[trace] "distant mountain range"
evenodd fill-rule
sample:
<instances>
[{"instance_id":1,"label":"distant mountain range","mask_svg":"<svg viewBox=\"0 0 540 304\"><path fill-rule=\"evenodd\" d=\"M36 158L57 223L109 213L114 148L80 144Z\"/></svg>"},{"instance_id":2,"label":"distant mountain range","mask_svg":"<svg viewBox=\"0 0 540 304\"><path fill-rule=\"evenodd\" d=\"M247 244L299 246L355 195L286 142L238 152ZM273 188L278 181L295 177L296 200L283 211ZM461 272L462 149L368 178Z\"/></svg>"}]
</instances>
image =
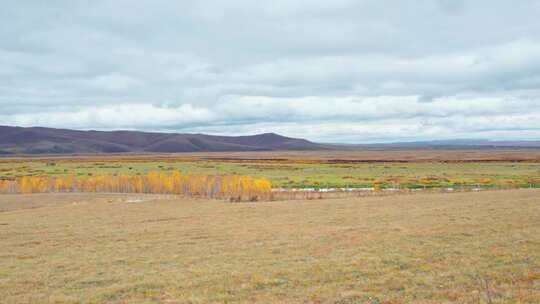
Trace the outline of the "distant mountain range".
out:
<instances>
[{"instance_id":1,"label":"distant mountain range","mask_svg":"<svg viewBox=\"0 0 540 304\"><path fill-rule=\"evenodd\" d=\"M376 144L351 145L329 144L314 143L304 139L286 137L273 133L269 133L247 136L217 136L201 134L160 133L131 131L84 131L36 127L25 128L21 127L0 126L0 155L37 154L82 154L105 153L166 153L189 152L225 152L248 151L296 151L319 150L348 150L365 149L369 150L420 149L500 149L510 148L531 149L540 149L540 141L499 141L477 140L453 140Z\"/></svg>"},{"instance_id":2,"label":"distant mountain range","mask_svg":"<svg viewBox=\"0 0 540 304\"><path fill-rule=\"evenodd\" d=\"M531 148L533 149L540 148L540 141L501 141L478 139L455 139L451 140L438 140L428 141L406 142L400 142L379 144L375 144L353 145L356 147L382 149L457 149L494 149L515 148L524 149Z\"/></svg>"},{"instance_id":3,"label":"distant mountain range","mask_svg":"<svg viewBox=\"0 0 540 304\"><path fill-rule=\"evenodd\" d=\"M291 138L272 133L268 133L249 136L217 136L198 134L156 133L132 131L84 131L36 127L27 128L4 126L0 126L0 154L6 155L19 154L73 154L96 153L164 153L187 152L216 152L239 151L309 150L319 150L332 149L331 145L319 144L302 139Z\"/></svg>"}]
</instances>

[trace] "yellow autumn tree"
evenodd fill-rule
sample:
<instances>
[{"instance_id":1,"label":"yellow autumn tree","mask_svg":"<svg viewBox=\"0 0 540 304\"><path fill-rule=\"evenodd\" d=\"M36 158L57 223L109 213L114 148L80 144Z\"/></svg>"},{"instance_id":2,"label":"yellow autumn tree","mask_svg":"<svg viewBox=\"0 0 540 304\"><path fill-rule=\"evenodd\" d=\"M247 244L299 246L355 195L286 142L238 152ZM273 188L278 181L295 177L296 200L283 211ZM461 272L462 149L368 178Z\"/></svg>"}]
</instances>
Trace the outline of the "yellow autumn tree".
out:
<instances>
[{"instance_id":1,"label":"yellow autumn tree","mask_svg":"<svg viewBox=\"0 0 540 304\"><path fill-rule=\"evenodd\" d=\"M157 172L150 172L145 175L130 176L126 175L107 175L76 177L71 176L57 177L33 176L25 176L12 181L0 180L0 193L70 192L102 192L135 193L174 194L194 197L221 198L250 199L269 198L271 193L271 182L265 178L255 178L247 176L191 175L182 175L178 170L169 173Z\"/></svg>"},{"instance_id":2,"label":"yellow autumn tree","mask_svg":"<svg viewBox=\"0 0 540 304\"><path fill-rule=\"evenodd\" d=\"M5 194L10 193L10 181L6 180L0 180L0 193L4 193Z\"/></svg>"}]
</instances>

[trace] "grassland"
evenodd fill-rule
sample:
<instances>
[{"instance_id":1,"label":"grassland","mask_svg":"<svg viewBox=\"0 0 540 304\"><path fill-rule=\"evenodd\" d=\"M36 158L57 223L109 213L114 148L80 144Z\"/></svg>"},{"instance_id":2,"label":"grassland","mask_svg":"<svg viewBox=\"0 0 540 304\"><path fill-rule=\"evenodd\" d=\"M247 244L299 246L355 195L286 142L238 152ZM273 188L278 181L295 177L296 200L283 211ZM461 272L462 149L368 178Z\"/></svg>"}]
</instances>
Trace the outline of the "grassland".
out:
<instances>
[{"instance_id":1,"label":"grassland","mask_svg":"<svg viewBox=\"0 0 540 304\"><path fill-rule=\"evenodd\" d=\"M2 303L540 303L540 189L446 194L423 194L308 201L233 204L217 201L183 200L173 197L146 195L62 194L0 195L0 298Z\"/></svg>"},{"instance_id":2,"label":"grassland","mask_svg":"<svg viewBox=\"0 0 540 304\"><path fill-rule=\"evenodd\" d=\"M517 188L540 187L540 152L534 151L503 151L493 152L471 151L416 151L354 152L257 153L221 153L193 154L161 156L112 156L102 157L96 156L68 158L0 159L0 178L8 179L28 175L63 176L69 175L81 176L111 174L144 175L151 171L168 171L177 170L190 175L233 174L269 178L274 187L291 188L320 187L369 187L377 183L385 187L418 188L447 187L474 187Z\"/></svg>"}]
</instances>

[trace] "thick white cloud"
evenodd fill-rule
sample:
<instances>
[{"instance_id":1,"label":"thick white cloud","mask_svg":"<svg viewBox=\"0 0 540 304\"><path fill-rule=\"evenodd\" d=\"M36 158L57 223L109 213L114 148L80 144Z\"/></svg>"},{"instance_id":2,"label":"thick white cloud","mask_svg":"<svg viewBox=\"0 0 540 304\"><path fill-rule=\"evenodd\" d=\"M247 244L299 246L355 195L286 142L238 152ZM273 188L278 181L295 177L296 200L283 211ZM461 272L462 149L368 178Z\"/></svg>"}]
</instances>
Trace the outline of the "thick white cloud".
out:
<instances>
[{"instance_id":1,"label":"thick white cloud","mask_svg":"<svg viewBox=\"0 0 540 304\"><path fill-rule=\"evenodd\" d=\"M265 132L282 132L287 135L308 137L316 140L330 142L363 142L441 138L447 139L472 137L483 138L491 137L508 139L515 138L515 134L524 139L536 139L540 134L540 101L505 97L485 97L465 96L458 98L438 98L426 103L418 96L343 97L339 98L325 97L276 98L256 96L229 96L210 106L199 106L188 104L173 106L138 104L128 104L93 107L82 107L75 110L0 115L0 119L8 124L25 126L42 125L57 127L69 126L84 129L137 129L177 131L184 130L230 135L241 133L250 134Z\"/></svg>"},{"instance_id":2,"label":"thick white cloud","mask_svg":"<svg viewBox=\"0 0 540 304\"><path fill-rule=\"evenodd\" d=\"M29 126L34 125L89 129L132 129L229 134L267 132L277 132L316 140L356 142L384 140L481 137L491 138L539 139L540 118L540 2L536 0L510 1L423 0L419 1L275 1L260 3L244 0L200 1L97 1L90 3L57 0L44 4L24 0L0 5L0 124Z\"/></svg>"}]
</instances>

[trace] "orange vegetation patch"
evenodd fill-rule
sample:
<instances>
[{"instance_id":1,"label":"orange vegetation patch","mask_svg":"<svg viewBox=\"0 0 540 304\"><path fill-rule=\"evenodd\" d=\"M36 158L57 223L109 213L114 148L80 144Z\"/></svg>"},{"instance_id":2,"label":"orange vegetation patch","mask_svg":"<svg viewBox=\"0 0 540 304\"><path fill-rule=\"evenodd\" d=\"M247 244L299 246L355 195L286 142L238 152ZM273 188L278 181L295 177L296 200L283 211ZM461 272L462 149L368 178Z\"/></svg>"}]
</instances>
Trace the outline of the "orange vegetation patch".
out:
<instances>
[{"instance_id":1,"label":"orange vegetation patch","mask_svg":"<svg viewBox=\"0 0 540 304\"><path fill-rule=\"evenodd\" d=\"M167 173L159 172L151 172L146 175L137 175L133 176L123 175L116 176L108 175L80 177L72 177L26 176L12 180L0 180L0 193L34 193L57 192L90 192L113 193L142 193L165 194L174 194L192 197L217 198L230 198L234 201L268 199L271 194L272 184L265 178L255 178L247 176L219 176L215 175L197 176L183 175L177 171Z\"/></svg>"}]
</instances>

